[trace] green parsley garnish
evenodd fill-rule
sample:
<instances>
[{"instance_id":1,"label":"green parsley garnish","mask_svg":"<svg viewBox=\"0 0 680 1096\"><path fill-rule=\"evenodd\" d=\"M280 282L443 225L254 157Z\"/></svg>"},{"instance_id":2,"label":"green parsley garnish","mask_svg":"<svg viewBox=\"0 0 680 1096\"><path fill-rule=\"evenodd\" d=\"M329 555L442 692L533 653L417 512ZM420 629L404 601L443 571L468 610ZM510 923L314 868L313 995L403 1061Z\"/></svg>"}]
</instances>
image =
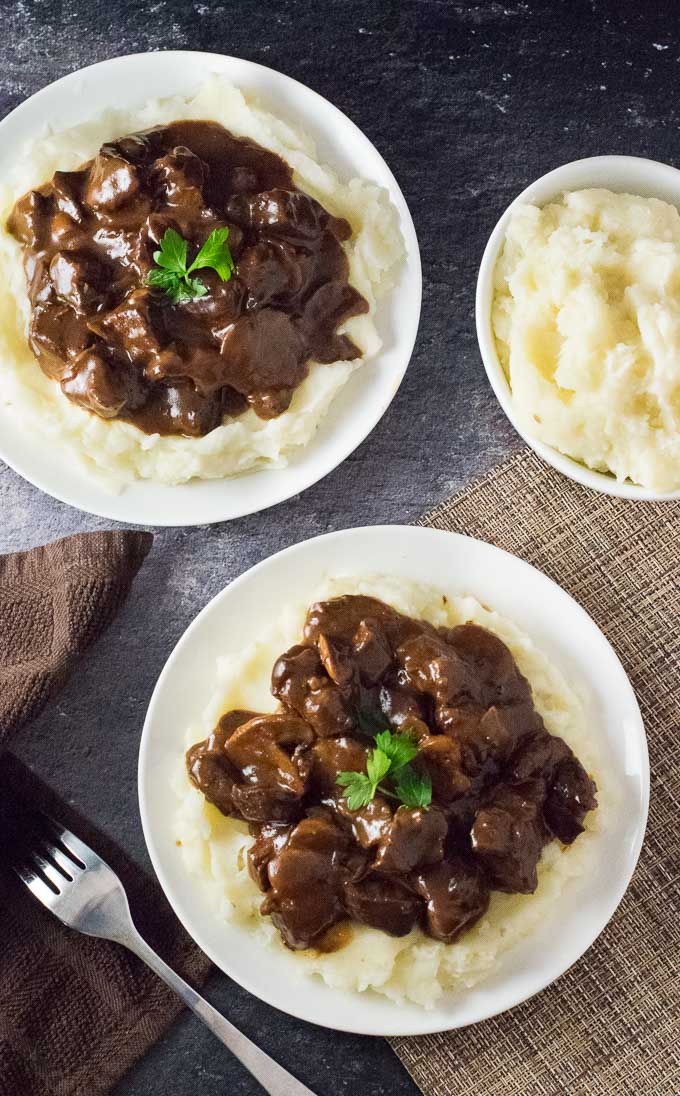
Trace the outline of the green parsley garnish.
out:
<instances>
[{"instance_id":1,"label":"green parsley garnish","mask_svg":"<svg viewBox=\"0 0 680 1096\"><path fill-rule=\"evenodd\" d=\"M368 753L365 773L354 771L342 771L337 774L337 783L345 789L344 797L350 810L358 810L372 801L378 791L385 796L398 800L401 806L427 808L432 801L432 785L430 777L414 768L410 763L418 754L418 746L410 735L383 730L375 736L376 747Z\"/></svg>"},{"instance_id":2,"label":"green parsley garnish","mask_svg":"<svg viewBox=\"0 0 680 1096\"><path fill-rule=\"evenodd\" d=\"M145 284L162 290L172 303L203 297L209 292L200 278L190 277L194 271L207 268L215 270L223 281L229 281L236 267L227 242L229 228L223 227L214 230L205 241L192 263L187 267L188 243L174 229L167 229L161 241L161 248L152 255L159 269L150 270Z\"/></svg>"}]
</instances>

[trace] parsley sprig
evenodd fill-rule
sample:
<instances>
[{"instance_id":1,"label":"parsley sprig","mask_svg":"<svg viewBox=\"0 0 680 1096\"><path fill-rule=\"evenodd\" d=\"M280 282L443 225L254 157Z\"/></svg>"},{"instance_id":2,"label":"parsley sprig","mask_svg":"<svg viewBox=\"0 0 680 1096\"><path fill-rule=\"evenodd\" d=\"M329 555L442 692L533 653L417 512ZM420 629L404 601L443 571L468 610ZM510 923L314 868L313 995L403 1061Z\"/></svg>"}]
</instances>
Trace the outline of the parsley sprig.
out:
<instances>
[{"instance_id":1,"label":"parsley sprig","mask_svg":"<svg viewBox=\"0 0 680 1096\"><path fill-rule=\"evenodd\" d=\"M367 753L366 772L342 771L337 774L337 783L345 789L344 797L350 810L358 810L370 803L378 791L383 795L399 801L401 806L427 808L432 801L432 784L429 775L422 773L411 765L418 752L418 745L410 735L384 730L375 735L376 747Z\"/></svg>"},{"instance_id":2,"label":"parsley sprig","mask_svg":"<svg viewBox=\"0 0 680 1096\"><path fill-rule=\"evenodd\" d=\"M203 281L191 276L195 270L210 268L215 270L223 281L229 281L236 267L227 242L229 228L223 227L214 230L208 237L191 264L187 267L188 242L173 229L167 229L161 241L161 248L152 255L158 268L150 271L145 284L162 290L172 304L205 296L209 292Z\"/></svg>"}]
</instances>

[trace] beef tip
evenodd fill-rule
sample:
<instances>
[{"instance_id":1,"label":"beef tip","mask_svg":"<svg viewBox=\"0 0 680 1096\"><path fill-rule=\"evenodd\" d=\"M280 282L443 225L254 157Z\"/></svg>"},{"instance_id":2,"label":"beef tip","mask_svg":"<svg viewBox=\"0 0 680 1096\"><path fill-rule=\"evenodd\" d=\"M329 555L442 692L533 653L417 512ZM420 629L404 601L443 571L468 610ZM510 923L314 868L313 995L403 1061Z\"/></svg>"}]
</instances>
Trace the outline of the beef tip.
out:
<instances>
[{"instance_id":1,"label":"beef tip","mask_svg":"<svg viewBox=\"0 0 680 1096\"><path fill-rule=\"evenodd\" d=\"M81 224L84 218L83 210L81 204L81 192L87 173L83 171L68 172L58 171L53 174L52 185L52 193L54 204L58 210L67 215L69 219L77 224Z\"/></svg>"},{"instance_id":2,"label":"beef tip","mask_svg":"<svg viewBox=\"0 0 680 1096\"><path fill-rule=\"evenodd\" d=\"M248 309L279 305L292 302L304 288L304 266L294 249L283 241L266 240L257 242L244 250L238 261L238 279L246 288Z\"/></svg>"},{"instance_id":3,"label":"beef tip","mask_svg":"<svg viewBox=\"0 0 680 1096\"><path fill-rule=\"evenodd\" d=\"M206 167L201 159L186 147L179 146L172 149L165 155L155 161L151 174L151 179L166 203L171 206L188 202L192 207L197 197L202 208L205 204L201 191L206 175ZM200 216L200 208L195 212Z\"/></svg>"},{"instance_id":4,"label":"beef tip","mask_svg":"<svg viewBox=\"0 0 680 1096\"><path fill-rule=\"evenodd\" d=\"M36 190L32 190L17 201L8 220L7 227L14 237L27 248L39 249L49 232L51 206L50 199Z\"/></svg>"},{"instance_id":5,"label":"beef tip","mask_svg":"<svg viewBox=\"0 0 680 1096\"><path fill-rule=\"evenodd\" d=\"M140 181L137 168L120 155L110 146L103 146L93 162L84 191L84 201L89 208L95 211L113 212L132 200L140 190Z\"/></svg>"},{"instance_id":6,"label":"beef tip","mask_svg":"<svg viewBox=\"0 0 680 1096\"><path fill-rule=\"evenodd\" d=\"M282 850L269 862L268 876L271 889L262 906L262 912L270 915L287 946L292 949L302 949L311 946L316 938L344 916L341 894L346 871L345 866L349 844L347 835L326 818L304 818L294 829Z\"/></svg>"},{"instance_id":7,"label":"beef tip","mask_svg":"<svg viewBox=\"0 0 680 1096\"><path fill-rule=\"evenodd\" d=\"M221 352L224 359L224 381L244 395L261 417L272 417L287 408L293 391L307 375L303 342L295 327L292 317L286 313L266 308L242 316L227 330L222 341Z\"/></svg>"},{"instance_id":8,"label":"beef tip","mask_svg":"<svg viewBox=\"0 0 680 1096\"><path fill-rule=\"evenodd\" d=\"M104 418L114 418L126 407L138 407L144 402L146 395L140 378L132 370L131 366L119 365L112 365L96 351L89 349L80 353L73 363L73 368L64 377L61 382L62 391L72 401Z\"/></svg>"},{"instance_id":9,"label":"beef tip","mask_svg":"<svg viewBox=\"0 0 680 1096\"><path fill-rule=\"evenodd\" d=\"M419 921L422 910L422 903L416 895L400 882L386 879L377 875L373 875L358 881L346 880L344 887L344 904L349 915L354 919L398 937L407 935Z\"/></svg>"},{"instance_id":10,"label":"beef tip","mask_svg":"<svg viewBox=\"0 0 680 1096\"><path fill-rule=\"evenodd\" d=\"M486 805L478 809L471 833L472 848L492 887L498 890L513 893L533 893L537 886L537 867L543 847L548 839L543 819L542 807L545 796L545 784L541 781L530 781L517 785L498 785L494 788Z\"/></svg>"},{"instance_id":11,"label":"beef tip","mask_svg":"<svg viewBox=\"0 0 680 1096\"><path fill-rule=\"evenodd\" d=\"M560 737L550 734L543 728L523 737L513 754L508 769L508 776L514 782L521 782L534 778L544 778L549 785L559 763L572 755L570 749Z\"/></svg>"},{"instance_id":12,"label":"beef tip","mask_svg":"<svg viewBox=\"0 0 680 1096\"><path fill-rule=\"evenodd\" d=\"M391 666L393 658L391 649L387 637L378 623L361 619L352 638L352 658L357 667L362 683L370 687L378 684Z\"/></svg>"},{"instance_id":13,"label":"beef tip","mask_svg":"<svg viewBox=\"0 0 680 1096\"><path fill-rule=\"evenodd\" d=\"M309 754L311 760L310 781L315 792L324 798L339 792L336 780L338 772L345 771L365 772L366 763L366 749L353 738L346 736L321 738L310 747Z\"/></svg>"},{"instance_id":14,"label":"beef tip","mask_svg":"<svg viewBox=\"0 0 680 1096\"><path fill-rule=\"evenodd\" d=\"M152 433L151 423L156 428L159 414L167 423L172 425L172 433L192 437L204 436L223 423L223 394L219 393L204 394L197 391L194 385L190 383L167 384L155 405L157 413L151 420L148 432Z\"/></svg>"},{"instance_id":15,"label":"beef tip","mask_svg":"<svg viewBox=\"0 0 680 1096\"><path fill-rule=\"evenodd\" d=\"M461 765L461 751L459 743L445 735L428 735L418 740L419 752L417 756L418 767L424 770L431 778L434 800L438 803L447 805L470 790L471 780L463 771Z\"/></svg>"},{"instance_id":16,"label":"beef tip","mask_svg":"<svg viewBox=\"0 0 680 1096\"><path fill-rule=\"evenodd\" d=\"M243 820L253 823L271 822L284 824L297 820L302 812L301 799L283 793L276 789L253 784L236 783L232 790L233 814Z\"/></svg>"},{"instance_id":17,"label":"beef tip","mask_svg":"<svg viewBox=\"0 0 680 1096\"><path fill-rule=\"evenodd\" d=\"M295 711L306 720L320 737L348 734L356 726L351 698L342 690L332 683L325 672L318 652L312 646L296 645L282 655L275 663L272 674L272 693L287 707Z\"/></svg>"},{"instance_id":18,"label":"beef tip","mask_svg":"<svg viewBox=\"0 0 680 1096\"><path fill-rule=\"evenodd\" d=\"M93 341L92 335L88 328L86 318L75 311L69 305L47 302L35 305L30 324L29 343L33 352L39 360L44 372L50 377L57 380L61 378L64 368L64 362L76 359Z\"/></svg>"},{"instance_id":19,"label":"beef tip","mask_svg":"<svg viewBox=\"0 0 680 1096\"><path fill-rule=\"evenodd\" d=\"M399 874L406 874L417 868L437 862L443 858L444 842L448 827L444 813L433 807L426 810L418 808L401 808L396 811L389 826L381 837L378 845L374 863L375 871Z\"/></svg>"},{"instance_id":20,"label":"beef tip","mask_svg":"<svg viewBox=\"0 0 680 1096\"><path fill-rule=\"evenodd\" d=\"M565 844L571 844L583 830L583 821L587 813L597 807L596 786L576 757L572 755L562 760L558 765L544 805L545 820L552 834Z\"/></svg>"},{"instance_id":21,"label":"beef tip","mask_svg":"<svg viewBox=\"0 0 680 1096\"><path fill-rule=\"evenodd\" d=\"M300 325L305 334L309 347L309 354L312 359L321 363L328 364L338 361L353 360L361 356L361 351L347 334L339 333L335 330L353 316L366 313L369 307L367 302L350 284L332 281L321 285L315 291L305 302L300 321Z\"/></svg>"},{"instance_id":22,"label":"beef tip","mask_svg":"<svg viewBox=\"0 0 680 1096\"><path fill-rule=\"evenodd\" d=\"M522 732L528 726L521 720L515 720L514 709L493 707L490 708L479 717L474 716L467 718L459 728L456 738L460 744L463 768L470 776L477 777L492 764L490 775L494 776L510 757ZM534 725L532 720L528 725L529 731Z\"/></svg>"},{"instance_id":23,"label":"beef tip","mask_svg":"<svg viewBox=\"0 0 680 1096\"><path fill-rule=\"evenodd\" d=\"M465 663L451 646L441 636L422 633L408 638L396 651L396 658L403 671L400 680L414 690L432 698L438 706L466 699L474 699L475 683Z\"/></svg>"},{"instance_id":24,"label":"beef tip","mask_svg":"<svg viewBox=\"0 0 680 1096\"><path fill-rule=\"evenodd\" d=\"M389 725L397 730L406 731L419 741L431 733L427 721L426 699L410 690L390 685L383 685L380 690L379 697L381 710L384 714Z\"/></svg>"},{"instance_id":25,"label":"beef tip","mask_svg":"<svg viewBox=\"0 0 680 1096\"><path fill-rule=\"evenodd\" d=\"M510 650L497 635L475 624L470 623L443 631L446 641L467 664L471 672L470 676L475 683L470 698L486 708L495 705L507 705L531 700L531 688L519 670Z\"/></svg>"},{"instance_id":26,"label":"beef tip","mask_svg":"<svg viewBox=\"0 0 680 1096\"><path fill-rule=\"evenodd\" d=\"M284 848L292 831L292 826L266 822L260 826L256 839L249 849L247 856L248 869L252 879L263 892L267 892L269 888L268 868L270 863Z\"/></svg>"},{"instance_id":27,"label":"beef tip","mask_svg":"<svg viewBox=\"0 0 680 1096\"><path fill-rule=\"evenodd\" d=\"M393 812L387 801L377 794L365 807L355 810L350 809L344 796L336 796L331 802L339 821L345 825L358 845L363 849L369 849L377 847L389 831L393 818Z\"/></svg>"},{"instance_id":28,"label":"beef tip","mask_svg":"<svg viewBox=\"0 0 680 1096\"><path fill-rule=\"evenodd\" d=\"M426 901L427 915L427 930L430 936L447 943L451 943L474 924L487 910L490 898L489 890L478 867L470 860L457 856L451 859L424 870L412 880L416 891Z\"/></svg>"},{"instance_id":29,"label":"beef tip","mask_svg":"<svg viewBox=\"0 0 680 1096\"><path fill-rule=\"evenodd\" d=\"M251 194L235 194L227 206L227 214L243 227L296 243L312 240L320 235L329 219L328 214L318 202L302 192L279 189L274 189Z\"/></svg>"},{"instance_id":30,"label":"beef tip","mask_svg":"<svg viewBox=\"0 0 680 1096\"><path fill-rule=\"evenodd\" d=\"M316 644L318 637L322 634L351 645L361 624L365 623L380 627L392 650L410 636L422 633L435 634L435 630L429 625L404 616L378 599L363 595L343 595L338 597L313 604L308 611L304 631L305 640Z\"/></svg>"},{"instance_id":31,"label":"beef tip","mask_svg":"<svg viewBox=\"0 0 680 1096\"><path fill-rule=\"evenodd\" d=\"M163 323L156 303L150 290L143 287L132 292L116 308L89 322L89 329L113 346L135 364L143 366L146 376L151 380L165 377L181 367L181 361L171 347L165 349Z\"/></svg>"},{"instance_id":32,"label":"beef tip","mask_svg":"<svg viewBox=\"0 0 680 1096\"><path fill-rule=\"evenodd\" d=\"M234 813L232 791L239 777L238 770L230 763L224 748L227 741L238 727L252 718L253 713L245 710L235 710L223 716L214 730L208 738L195 744L187 750L185 759L188 776L191 781L204 795L206 799L226 815Z\"/></svg>"},{"instance_id":33,"label":"beef tip","mask_svg":"<svg viewBox=\"0 0 680 1096\"><path fill-rule=\"evenodd\" d=\"M99 263L90 256L74 251L57 251L51 259L49 270L50 279L57 297L77 310L82 312L96 310L104 300L106 288L106 272Z\"/></svg>"}]
</instances>

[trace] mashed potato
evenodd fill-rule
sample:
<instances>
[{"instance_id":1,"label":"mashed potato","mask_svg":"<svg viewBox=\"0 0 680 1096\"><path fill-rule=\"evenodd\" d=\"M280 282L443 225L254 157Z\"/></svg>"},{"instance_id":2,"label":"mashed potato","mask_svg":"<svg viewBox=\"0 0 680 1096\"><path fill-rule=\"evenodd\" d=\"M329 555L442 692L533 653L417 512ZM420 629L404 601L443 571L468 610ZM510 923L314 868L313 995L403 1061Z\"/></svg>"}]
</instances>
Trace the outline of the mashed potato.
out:
<instances>
[{"instance_id":1,"label":"mashed potato","mask_svg":"<svg viewBox=\"0 0 680 1096\"><path fill-rule=\"evenodd\" d=\"M309 443L333 398L354 370L382 346L374 321L377 299L393 286L405 251L397 213L384 189L358 178L342 183L327 167L317 163L314 143L303 133L261 109L227 81L215 76L193 97L152 100L135 110L114 110L61 133L46 132L39 140L33 139L0 183L0 262L3 274L0 290L0 397L43 444L65 446L72 457L114 491L139 477L173 485L194 478L220 478L263 466L282 467L293 448ZM317 199L333 214L348 219L354 232L347 244L351 282L370 304L369 313L349 319L343 327L363 353L363 360L312 366L306 380L297 389L288 412L266 422L250 411L199 439L150 435L123 421L105 421L73 404L40 370L26 342L30 312L19 244L6 232L6 220L17 197L50 179L55 170L72 170L94 156L103 142L155 125L185 118L216 120L237 135L246 136L283 157L293 169L296 184Z\"/></svg>"},{"instance_id":2,"label":"mashed potato","mask_svg":"<svg viewBox=\"0 0 680 1096\"><path fill-rule=\"evenodd\" d=\"M509 223L504 248L496 268L493 322L500 357L510 381L513 403L528 434L593 468L662 493L680 488L680 214L675 207L657 199L593 189L564 194L561 200L545 207L519 206Z\"/></svg>"},{"instance_id":3,"label":"mashed potato","mask_svg":"<svg viewBox=\"0 0 680 1096\"><path fill-rule=\"evenodd\" d=\"M601 773L597 751L579 698L554 666L515 625L468 596L445 600L437 590L380 576L365 579L335 578L314 593L314 599L356 593L378 596L402 612L448 627L471 620L497 633L510 648L520 669L532 685L535 704L549 731L564 738L597 781L599 808L586 817L586 831L566 850L556 841L546 847L539 868L539 886L534 895L493 894L488 912L462 939L449 945L433 940L418 929L399 939L365 925L353 924L351 941L337 952L324 954L313 950L293 953L301 974L320 976L329 986L358 991L372 989L398 1002L411 1001L430 1008L445 990L472 986L494 967L500 955L551 915L568 878L588 873L599 831L604 828L609 795ZM175 791L177 799L172 832L187 870L205 883L205 893L214 905L215 916L251 931L255 940L276 950L287 950L270 920L259 915L262 895L248 873L245 854L252 840L244 823L222 816L188 780L182 758L178 758ZM273 711L276 705L269 690L271 668L279 653L300 639L307 605L290 606L266 637L245 647L238 656L217 659L216 690L200 722L187 730L186 746L208 735L223 712L234 707Z\"/></svg>"}]
</instances>

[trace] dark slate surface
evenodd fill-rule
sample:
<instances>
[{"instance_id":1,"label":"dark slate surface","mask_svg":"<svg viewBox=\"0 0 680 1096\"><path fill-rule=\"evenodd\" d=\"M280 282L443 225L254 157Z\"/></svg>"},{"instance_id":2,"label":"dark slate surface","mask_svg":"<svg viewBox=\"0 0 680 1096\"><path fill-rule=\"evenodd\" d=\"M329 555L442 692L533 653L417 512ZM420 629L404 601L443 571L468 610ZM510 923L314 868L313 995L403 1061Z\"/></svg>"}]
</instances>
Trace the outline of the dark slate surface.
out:
<instances>
[{"instance_id":1,"label":"dark slate surface","mask_svg":"<svg viewBox=\"0 0 680 1096\"><path fill-rule=\"evenodd\" d=\"M368 523L408 521L491 466L519 445L486 384L476 345L473 313L476 270L486 238L502 209L532 179L560 163L586 155L610 152L636 154L673 162L677 149L679 53L676 4L529 0L500 3L299 0L293 3L90 0L69 4L54 0L1 2L0 116L53 79L87 64L122 53L169 48L206 49L239 55L287 72L329 98L361 127L391 164L408 200L420 239L425 277L421 332L408 374L390 410L371 436L342 467L297 499L264 513L223 526L158 532L154 550L125 610L54 706L14 745L17 752L149 868L137 808L135 774L140 727L154 682L175 642L199 609L232 578L277 549L327 530ZM385 1042L333 1033L290 1020L216 974L208 987L212 1001L322 1096L406 1096L416 1091ZM117 1096L249 1095L260 1091L196 1020L186 1017L119 1086ZM25 548L72 532L110 525L50 500L0 463L0 551Z\"/></svg>"}]
</instances>

